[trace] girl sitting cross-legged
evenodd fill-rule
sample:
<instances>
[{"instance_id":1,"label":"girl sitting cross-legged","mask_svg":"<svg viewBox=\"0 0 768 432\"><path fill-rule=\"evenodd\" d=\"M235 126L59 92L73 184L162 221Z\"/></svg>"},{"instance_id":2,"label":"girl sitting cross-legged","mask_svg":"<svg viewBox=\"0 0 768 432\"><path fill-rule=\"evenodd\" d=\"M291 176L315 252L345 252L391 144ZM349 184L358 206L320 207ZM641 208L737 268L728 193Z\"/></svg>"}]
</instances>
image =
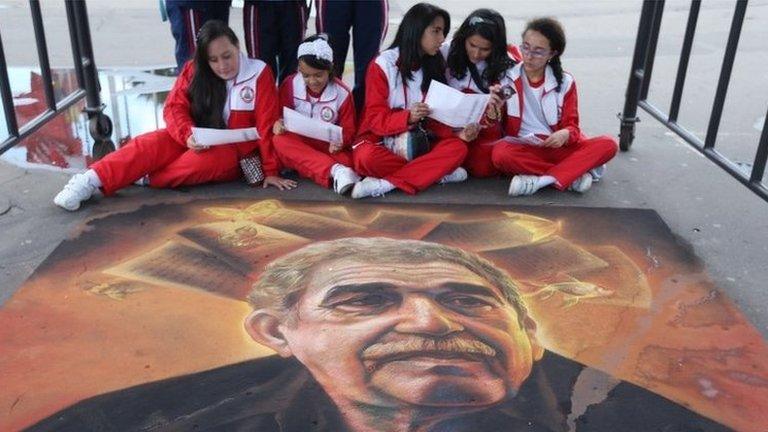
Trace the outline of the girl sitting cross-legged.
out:
<instances>
[{"instance_id":1,"label":"girl sitting cross-legged","mask_svg":"<svg viewBox=\"0 0 768 432\"><path fill-rule=\"evenodd\" d=\"M423 102L431 81L446 82L446 63L439 49L450 29L450 17L445 10L427 3L419 3L410 8L404 16L392 46L380 54L370 65L367 72L365 105L357 141L353 147L354 169L366 178L355 185L352 191L353 198L382 195L397 188L409 194L414 194L435 184L463 181L468 177L461 165L467 153L467 142L475 139L480 128L472 124L456 133L449 127L427 118L431 108ZM417 127L434 136L426 151L409 158L391 151L392 146Z\"/></svg>"},{"instance_id":2,"label":"girl sitting cross-legged","mask_svg":"<svg viewBox=\"0 0 768 432\"><path fill-rule=\"evenodd\" d=\"M531 195L543 187L552 186L559 190L570 190L581 193L585 192L602 173L602 166L616 155L618 147L615 139L606 135L590 138L582 134L579 124L578 100L575 81L571 75L563 71L560 59L566 45L565 33L557 20L550 18L540 18L527 22L521 47L523 61L507 71L502 83L512 94L506 101L505 140L525 139L523 142L501 142L495 145L492 152L492 161L495 168L502 173L513 176L508 192L512 196Z\"/></svg>"},{"instance_id":3,"label":"girl sitting cross-legged","mask_svg":"<svg viewBox=\"0 0 768 432\"><path fill-rule=\"evenodd\" d=\"M308 37L298 48L298 73L287 77L280 87L280 101L282 106L292 109L307 117L338 125L342 128L342 139L337 142L328 142L303 136L286 131L282 118L275 123L273 143L276 153L284 166L297 170L301 176L309 178L324 187L330 187L332 183L335 192L343 195L350 191L354 185L360 178L352 169L352 160L350 148L356 131L354 100L349 89L340 79L333 77L333 51L322 34Z\"/></svg>"}]
</instances>

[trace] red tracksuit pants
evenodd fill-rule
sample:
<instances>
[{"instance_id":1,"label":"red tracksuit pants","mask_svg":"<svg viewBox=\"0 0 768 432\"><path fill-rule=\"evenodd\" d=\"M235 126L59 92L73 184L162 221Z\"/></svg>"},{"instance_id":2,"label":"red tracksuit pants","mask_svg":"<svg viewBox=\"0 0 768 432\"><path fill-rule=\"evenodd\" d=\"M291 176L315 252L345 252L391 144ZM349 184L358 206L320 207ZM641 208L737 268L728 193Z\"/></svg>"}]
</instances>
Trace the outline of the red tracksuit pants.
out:
<instances>
[{"instance_id":1,"label":"red tracksuit pants","mask_svg":"<svg viewBox=\"0 0 768 432\"><path fill-rule=\"evenodd\" d=\"M319 185L328 188L330 184L330 170L337 163L352 168L352 158L349 151L345 150L335 153L328 153L329 144L323 141L302 137L293 133L288 132L273 137L273 145L279 159L285 167L295 169L303 177L309 178Z\"/></svg>"},{"instance_id":2,"label":"red tracksuit pants","mask_svg":"<svg viewBox=\"0 0 768 432\"><path fill-rule=\"evenodd\" d=\"M603 135L597 137L589 138L585 137L573 144L569 144L559 148L553 148L516 144L501 141L494 145L492 153L492 164L501 172L508 175L522 174L549 175L557 180L555 187L560 190L564 190L575 180L586 172L607 162L615 156L618 146L616 140L610 136Z\"/></svg>"},{"instance_id":3,"label":"red tracksuit pants","mask_svg":"<svg viewBox=\"0 0 768 432\"><path fill-rule=\"evenodd\" d=\"M192 185L210 182L232 181L238 178L240 174L238 149L233 145L215 146L200 152L196 152L176 142L165 129L138 135L118 150L109 154L91 166L102 182L102 190L105 195L112 195L118 190L131 184L145 175L149 175L149 186L156 188L170 188L185 185Z\"/></svg>"},{"instance_id":4,"label":"red tracksuit pants","mask_svg":"<svg viewBox=\"0 0 768 432\"><path fill-rule=\"evenodd\" d=\"M442 177L450 173L460 166L467 154L467 146L460 138L445 138L437 142L429 152L411 161L405 159L393 153L382 145L365 140L356 145L353 151L354 169L361 175L382 178L390 182L396 187L409 194L414 194L425 189L439 181Z\"/></svg>"},{"instance_id":5,"label":"red tracksuit pants","mask_svg":"<svg viewBox=\"0 0 768 432\"><path fill-rule=\"evenodd\" d=\"M468 153L462 165L468 172L470 176L478 178L500 176L501 174L492 163L492 153L494 146L503 135L499 123L494 123L482 129L475 140L467 144L468 149Z\"/></svg>"}]
</instances>

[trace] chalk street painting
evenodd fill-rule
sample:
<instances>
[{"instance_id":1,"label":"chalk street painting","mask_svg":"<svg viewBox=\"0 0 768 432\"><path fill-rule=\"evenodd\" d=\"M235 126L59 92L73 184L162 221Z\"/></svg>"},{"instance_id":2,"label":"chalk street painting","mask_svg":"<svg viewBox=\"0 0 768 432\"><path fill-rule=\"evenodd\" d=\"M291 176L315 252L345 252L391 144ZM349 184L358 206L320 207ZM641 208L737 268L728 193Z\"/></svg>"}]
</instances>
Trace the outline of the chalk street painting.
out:
<instances>
[{"instance_id":1,"label":"chalk street painting","mask_svg":"<svg viewBox=\"0 0 768 432\"><path fill-rule=\"evenodd\" d=\"M768 431L768 350L761 336L709 280L700 261L672 234L654 211L625 209L316 203L268 200L201 200L183 204L159 204L91 220L55 250L0 311L0 430L57 430L442 431Z\"/></svg>"}]
</instances>

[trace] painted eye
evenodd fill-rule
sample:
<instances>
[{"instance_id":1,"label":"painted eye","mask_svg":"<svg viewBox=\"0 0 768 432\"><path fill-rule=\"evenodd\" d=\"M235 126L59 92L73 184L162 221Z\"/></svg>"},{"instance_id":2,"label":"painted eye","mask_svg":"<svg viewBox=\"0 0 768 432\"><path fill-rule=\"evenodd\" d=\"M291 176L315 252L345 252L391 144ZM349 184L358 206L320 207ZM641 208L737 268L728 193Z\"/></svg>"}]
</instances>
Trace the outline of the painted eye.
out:
<instances>
[{"instance_id":1,"label":"painted eye","mask_svg":"<svg viewBox=\"0 0 768 432\"><path fill-rule=\"evenodd\" d=\"M380 294L365 294L352 297L341 301L332 306L333 308L341 311L352 312L360 312L375 311L386 307L393 303L393 300L388 296Z\"/></svg>"},{"instance_id":2,"label":"painted eye","mask_svg":"<svg viewBox=\"0 0 768 432\"><path fill-rule=\"evenodd\" d=\"M472 296L453 296L445 299L445 303L450 306L464 308L476 308L480 307L493 306L490 302L480 298Z\"/></svg>"}]
</instances>

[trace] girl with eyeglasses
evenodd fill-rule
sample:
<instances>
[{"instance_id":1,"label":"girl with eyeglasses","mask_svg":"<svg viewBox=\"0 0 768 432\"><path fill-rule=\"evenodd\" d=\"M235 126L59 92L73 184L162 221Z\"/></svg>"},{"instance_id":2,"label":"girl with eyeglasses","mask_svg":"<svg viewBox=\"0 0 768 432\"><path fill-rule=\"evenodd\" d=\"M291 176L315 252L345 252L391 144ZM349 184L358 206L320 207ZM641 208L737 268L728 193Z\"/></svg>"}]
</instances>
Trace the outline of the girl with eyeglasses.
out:
<instances>
[{"instance_id":1,"label":"girl with eyeglasses","mask_svg":"<svg viewBox=\"0 0 768 432\"><path fill-rule=\"evenodd\" d=\"M506 100L505 140L494 146L492 154L493 165L502 173L513 175L508 192L512 196L531 195L543 187L552 186L559 190L570 190L581 193L586 192L602 174L604 166L617 152L618 144L613 137L606 135L588 138L580 131L576 86L573 77L562 69L561 58L566 46L565 33L560 23L552 18L539 18L528 22L523 33L523 42L520 48L523 61L507 71L502 83L514 90L514 95Z\"/></svg>"},{"instance_id":2,"label":"girl with eyeglasses","mask_svg":"<svg viewBox=\"0 0 768 432\"><path fill-rule=\"evenodd\" d=\"M467 153L466 143L476 137L477 129L465 128L456 134L447 126L426 118L431 108L423 102L431 81L436 80L445 83L445 59L439 50L449 31L450 19L448 11L427 3L419 3L410 8L404 16L393 43L370 63L366 77L365 105L356 143L353 147L354 170L367 177L355 185L352 191L352 199L382 195L397 188L409 194L414 194L434 184L463 181L467 178L467 172L460 166ZM422 128L434 136L427 152L410 160L390 150L395 142L415 128Z\"/></svg>"},{"instance_id":3,"label":"girl with eyeglasses","mask_svg":"<svg viewBox=\"0 0 768 432\"><path fill-rule=\"evenodd\" d=\"M503 18L497 11L489 9L479 9L472 12L464 21L456 32L450 45L444 44L442 49L447 58L447 81L449 86L466 93L480 93L491 94L491 101L485 116L481 123L481 129L477 138L468 144L468 154L462 166L474 177L485 177L496 176L501 174L492 164L491 156L493 147L503 135L500 120L500 109L503 103L499 83L508 69L515 65L515 61L508 55L505 23Z\"/></svg>"},{"instance_id":4,"label":"girl with eyeglasses","mask_svg":"<svg viewBox=\"0 0 768 432\"><path fill-rule=\"evenodd\" d=\"M135 182L155 188L164 188L234 180L241 176L239 160L259 152L265 177L262 186L272 185L282 190L296 187L295 181L278 177L278 162L271 148L272 127L277 118L277 93L274 76L268 66L260 60L250 59L240 51L236 35L224 22L212 19L203 25L199 32L194 60L187 62L176 81L165 103L163 113L167 128L136 136L123 146L92 165L86 172L74 175L54 199L55 204L69 211L76 210L100 188L106 197ZM194 126L207 128L232 129L255 127L261 139L210 147L198 143L191 132Z\"/></svg>"}]
</instances>

